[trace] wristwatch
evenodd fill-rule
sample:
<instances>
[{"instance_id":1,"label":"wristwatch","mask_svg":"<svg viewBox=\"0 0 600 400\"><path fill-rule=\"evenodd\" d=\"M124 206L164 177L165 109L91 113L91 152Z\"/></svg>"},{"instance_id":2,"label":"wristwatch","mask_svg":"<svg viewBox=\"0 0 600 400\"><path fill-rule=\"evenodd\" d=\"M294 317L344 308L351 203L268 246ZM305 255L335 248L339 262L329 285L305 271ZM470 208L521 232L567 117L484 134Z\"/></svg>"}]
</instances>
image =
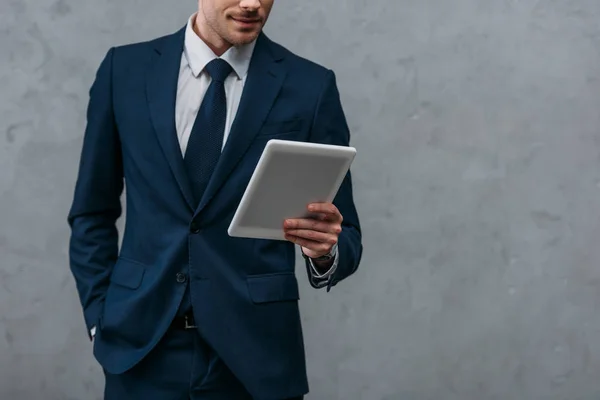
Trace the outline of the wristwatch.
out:
<instances>
[{"instance_id":1,"label":"wristwatch","mask_svg":"<svg viewBox=\"0 0 600 400\"><path fill-rule=\"evenodd\" d=\"M310 259L315 262L323 262L330 261L334 256L336 252L337 247L337 243L333 245L333 246L329 253L326 254L322 256L316 258L312 258L308 256L303 252L301 247L302 256L306 259Z\"/></svg>"}]
</instances>

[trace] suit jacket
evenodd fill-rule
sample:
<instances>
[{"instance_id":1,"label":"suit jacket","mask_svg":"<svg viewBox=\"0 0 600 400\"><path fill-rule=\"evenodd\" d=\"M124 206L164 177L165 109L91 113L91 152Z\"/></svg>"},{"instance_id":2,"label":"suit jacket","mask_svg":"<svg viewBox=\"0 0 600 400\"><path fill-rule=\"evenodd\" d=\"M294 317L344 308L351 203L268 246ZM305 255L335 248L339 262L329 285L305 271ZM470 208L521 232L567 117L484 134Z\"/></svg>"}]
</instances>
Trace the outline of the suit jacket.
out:
<instances>
[{"instance_id":1,"label":"suit jacket","mask_svg":"<svg viewBox=\"0 0 600 400\"><path fill-rule=\"evenodd\" d=\"M106 371L117 374L128 370L150 351L168 329L189 284L195 319L202 336L255 397L281 398L308 392L302 329L298 305L299 291L294 269L296 248L289 242L228 237L227 228L267 141L273 138L343 145L349 145L349 132L332 71L297 56L261 34L257 40L237 115L218 164L199 206L194 205L175 130L176 89L185 28L176 33L146 42L110 48L100 66L90 90L86 128L74 197L68 217L72 232L70 243L70 264L82 305L87 328L98 327L94 342L94 355ZM339 241L339 265L328 284L328 289L356 271L362 254L361 231L353 199L351 177L349 172L334 201L345 219ZM120 197L126 185L126 219L120 250L116 222L122 212Z\"/></svg>"}]
</instances>

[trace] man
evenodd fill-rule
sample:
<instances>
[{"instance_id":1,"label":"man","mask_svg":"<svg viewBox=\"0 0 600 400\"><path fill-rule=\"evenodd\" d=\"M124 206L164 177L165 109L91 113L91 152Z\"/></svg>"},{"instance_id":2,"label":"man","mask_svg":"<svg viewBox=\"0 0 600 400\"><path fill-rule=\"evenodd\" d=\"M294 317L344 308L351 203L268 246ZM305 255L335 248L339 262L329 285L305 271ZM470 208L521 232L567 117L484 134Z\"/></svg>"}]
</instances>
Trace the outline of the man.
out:
<instances>
[{"instance_id":1,"label":"man","mask_svg":"<svg viewBox=\"0 0 600 400\"><path fill-rule=\"evenodd\" d=\"M311 286L328 290L357 269L362 253L361 234L348 173L333 203L310 204L310 211L320 218L282 221L287 241L258 240L228 237L228 226L267 141L272 138L349 145L349 135L333 72L295 55L268 39L262 30L275 0L199 0L199 9L179 32L154 40L110 49L102 62L90 91L87 123L73 203L68 218L71 227L70 260L95 355L106 375L105 398L112 400L189 399L300 399L308 390L302 332L298 306L298 283L294 274L295 244L302 250ZM126 181L126 223L120 250L115 222L122 213L120 199Z\"/></svg>"}]
</instances>

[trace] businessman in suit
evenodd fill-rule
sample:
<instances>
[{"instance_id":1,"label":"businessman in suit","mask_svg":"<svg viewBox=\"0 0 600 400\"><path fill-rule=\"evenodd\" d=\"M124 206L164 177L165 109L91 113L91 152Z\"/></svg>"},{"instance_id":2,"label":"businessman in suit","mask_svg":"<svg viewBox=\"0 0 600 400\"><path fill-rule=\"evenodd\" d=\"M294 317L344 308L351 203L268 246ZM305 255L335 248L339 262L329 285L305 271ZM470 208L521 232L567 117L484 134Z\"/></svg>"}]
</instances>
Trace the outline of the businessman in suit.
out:
<instances>
[{"instance_id":1,"label":"businessman in suit","mask_svg":"<svg viewBox=\"0 0 600 400\"><path fill-rule=\"evenodd\" d=\"M110 400L195 399L209 400L300 399L308 392L304 347L298 304L298 284L294 271L296 245L303 254L310 285L328 290L357 270L362 254L361 232L348 172L333 203L318 203L308 206L316 218L282 221L286 241L260 240L228 237L227 228L267 141L274 138L348 146L349 134L333 72L294 54L269 39L262 30L275 0L198 0L198 10L178 32L154 40L111 48L103 59L90 90L87 121L74 196L68 219L71 229L70 262L95 356L106 374L105 398ZM120 198L126 187L126 221L120 250L116 222L122 212Z\"/></svg>"}]
</instances>

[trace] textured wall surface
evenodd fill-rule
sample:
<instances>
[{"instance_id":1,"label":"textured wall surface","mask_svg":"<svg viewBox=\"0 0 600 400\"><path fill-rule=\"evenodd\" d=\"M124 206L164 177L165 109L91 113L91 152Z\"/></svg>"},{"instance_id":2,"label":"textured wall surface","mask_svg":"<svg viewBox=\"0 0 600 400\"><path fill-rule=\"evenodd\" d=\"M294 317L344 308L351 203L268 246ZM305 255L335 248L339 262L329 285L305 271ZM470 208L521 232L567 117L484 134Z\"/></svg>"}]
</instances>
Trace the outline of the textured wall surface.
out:
<instances>
[{"instance_id":1,"label":"textured wall surface","mask_svg":"<svg viewBox=\"0 0 600 400\"><path fill-rule=\"evenodd\" d=\"M422 400L553 399L585 400L600 399L600 2L596 0L306 0L277 2L266 32L292 50L335 69L358 155L354 167L356 199L364 228L365 260L355 276L329 293L315 291L304 281L301 296L312 391L307 399ZM0 322L0 398L26 400L100 399L104 379L92 356L67 260L68 214L84 126L88 89L101 58L109 46L156 37L177 30L195 8L195 1L131 0L0 0Z\"/></svg>"}]
</instances>

